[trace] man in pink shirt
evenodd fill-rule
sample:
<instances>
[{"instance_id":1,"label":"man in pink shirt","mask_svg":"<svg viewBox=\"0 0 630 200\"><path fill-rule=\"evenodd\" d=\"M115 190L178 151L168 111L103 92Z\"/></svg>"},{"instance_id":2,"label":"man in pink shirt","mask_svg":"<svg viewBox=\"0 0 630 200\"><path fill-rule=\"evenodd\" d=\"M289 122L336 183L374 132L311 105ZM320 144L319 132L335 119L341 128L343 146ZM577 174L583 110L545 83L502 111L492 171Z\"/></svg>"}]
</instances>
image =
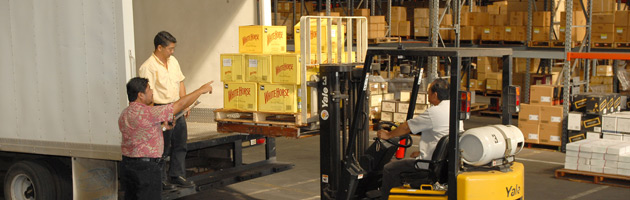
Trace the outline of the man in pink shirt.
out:
<instances>
[{"instance_id":1,"label":"man in pink shirt","mask_svg":"<svg viewBox=\"0 0 630 200\"><path fill-rule=\"evenodd\" d=\"M212 81L202 86L198 89L173 103L161 106L151 106L153 103L153 92L150 87L147 79L137 77L132 79L126 84L128 99L130 104L120 115L118 123L122 136L121 148L122 152L121 184L125 193L125 199L161 199L162 184L161 183L161 170L158 164L161 160L164 149L164 142L162 132L162 122L169 122L173 121L173 114L181 111L190 106L202 94L212 92Z\"/></svg>"}]
</instances>

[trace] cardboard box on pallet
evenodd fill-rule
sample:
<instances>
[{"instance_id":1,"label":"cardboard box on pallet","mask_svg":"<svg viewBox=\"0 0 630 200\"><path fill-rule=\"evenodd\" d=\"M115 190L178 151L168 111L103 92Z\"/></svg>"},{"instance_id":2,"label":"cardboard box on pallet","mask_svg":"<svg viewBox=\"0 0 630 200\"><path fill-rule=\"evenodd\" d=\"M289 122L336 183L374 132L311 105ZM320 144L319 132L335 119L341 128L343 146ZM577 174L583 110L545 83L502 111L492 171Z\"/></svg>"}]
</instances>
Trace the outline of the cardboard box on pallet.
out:
<instances>
[{"instance_id":1,"label":"cardboard box on pallet","mask_svg":"<svg viewBox=\"0 0 630 200\"><path fill-rule=\"evenodd\" d=\"M522 26L527 25L525 21L527 14L527 12L513 12L509 14L509 25L514 26Z\"/></svg>"},{"instance_id":2,"label":"cardboard box on pallet","mask_svg":"<svg viewBox=\"0 0 630 200\"><path fill-rule=\"evenodd\" d=\"M525 41L526 39L526 27L524 26L509 26L504 28L505 32L504 33L504 40L507 41Z\"/></svg>"},{"instance_id":3,"label":"cardboard box on pallet","mask_svg":"<svg viewBox=\"0 0 630 200\"><path fill-rule=\"evenodd\" d=\"M539 129L539 143L542 144L548 145L559 146L561 145L562 129L562 123L548 124L541 123Z\"/></svg>"},{"instance_id":4,"label":"cardboard box on pallet","mask_svg":"<svg viewBox=\"0 0 630 200\"><path fill-rule=\"evenodd\" d=\"M592 19L592 23L595 25L596 24L615 24L615 18L616 14L614 13L593 13Z\"/></svg>"},{"instance_id":5,"label":"cardboard box on pallet","mask_svg":"<svg viewBox=\"0 0 630 200\"><path fill-rule=\"evenodd\" d=\"M613 70L611 65L598 65L596 68L596 76L613 76Z\"/></svg>"},{"instance_id":6,"label":"cardboard box on pallet","mask_svg":"<svg viewBox=\"0 0 630 200\"><path fill-rule=\"evenodd\" d=\"M258 111L257 95L257 91L258 87L257 83L225 83L224 86L224 109L237 109L243 111Z\"/></svg>"},{"instance_id":7,"label":"cardboard box on pallet","mask_svg":"<svg viewBox=\"0 0 630 200\"><path fill-rule=\"evenodd\" d=\"M408 113L409 107L409 102L397 102L396 105L396 112L401 113Z\"/></svg>"},{"instance_id":8,"label":"cardboard box on pallet","mask_svg":"<svg viewBox=\"0 0 630 200\"><path fill-rule=\"evenodd\" d=\"M381 121L384 121L393 122L393 114L395 113L391 112L387 112L383 111L381 113Z\"/></svg>"},{"instance_id":9,"label":"cardboard box on pallet","mask_svg":"<svg viewBox=\"0 0 630 200\"><path fill-rule=\"evenodd\" d=\"M589 132L594 132L601 133L602 129L602 115L598 115L586 114L587 115L583 115L581 123L582 129Z\"/></svg>"},{"instance_id":10,"label":"cardboard box on pallet","mask_svg":"<svg viewBox=\"0 0 630 200\"><path fill-rule=\"evenodd\" d=\"M608 114L608 105L607 100L608 102L608 96L601 94L592 94L588 96L587 95L586 106L586 112L584 112L588 114L603 115Z\"/></svg>"},{"instance_id":11,"label":"cardboard box on pallet","mask_svg":"<svg viewBox=\"0 0 630 200\"><path fill-rule=\"evenodd\" d=\"M272 79L273 83L292 84L296 84L296 85L301 83L301 79L300 73L301 75L300 64L300 54L291 53L289 54L278 54L272 55Z\"/></svg>"},{"instance_id":12,"label":"cardboard box on pallet","mask_svg":"<svg viewBox=\"0 0 630 200\"><path fill-rule=\"evenodd\" d=\"M258 110L261 111L271 112L290 113L295 113L299 111L302 103L298 101L297 94L297 85L293 84L266 84L262 83L259 85L258 96Z\"/></svg>"},{"instance_id":13,"label":"cardboard box on pallet","mask_svg":"<svg viewBox=\"0 0 630 200\"><path fill-rule=\"evenodd\" d=\"M604 33L608 33L615 32L615 25L611 23L607 23L609 24L593 24L593 32Z\"/></svg>"},{"instance_id":14,"label":"cardboard box on pallet","mask_svg":"<svg viewBox=\"0 0 630 200\"><path fill-rule=\"evenodd\" d=\"M573 17L572 24L575 25L586 25L586 20L585 16L583 12L573 12ZM560 16L561 18L560 26L566 26L566 14L565 12L561 12Z\"/></svg>"},{"instance_id":15,"label":"cardboard box on pallet","mask_svg":"<svg viewBox=\"0 0 630 200\"><path fill-rule=\"evenodd\" d=\"M592 35L592 39L593 43L613 43L615 34L614 31L609 31L611 32L593 32Z\"/></svg>"},{"instance_id":16,"label":"cardboard box on pallet","mask_svg":"<svg viewBox=\"0 0 630 200\"><path fill-rule=\"evenodd\" d=\"M243 82L243 74L245 70L244 65L243 67L244 61L244 54L220 54L221 64L221 82Z\"/></svg>"},{"instance_id":17,"label":"cardboard box on pallet","mask_svg":"<svg viewBox=\"0 0 630 200\"><path fill-rule=\"evenodd\" d=\"M526 143L538 144L539 142L539 123L535 122L519 122L518 124L518 128L520 129L523 134Z\"/></svg>"},{"instance_id":18,"label":"cardboard box on pallet","mask_svg":"<svg viewBox=\"0 0 630 200\"><path fill-rule=\"evenodd\" d=\"M394 113L393 116L393 122L402 123L404 123L406 121L407 113Z\"/></svg>"},{"instance_id":19,"label":"cardboard box on pallet","mask_svg":"<svg viewBox=\"0 0 630 200\"><path fill-rule=\"evenodd\" d=\"M354 12L354 16L362 16L369 17L370 15L370 9L355 9Z\"/></svg>"},{"instance_id":20,"label":"cardboard box on pallet","mask_svg":"<svg viewBox=\"0 0 630 200\"><path fill-rule=\"evenodd\" d=\"M529 104L521 104L518 118L519 122L519 124L522 123L539 123L541 118L541 106Z\"/></svg>"},{"instance_id":21,"label":"cardboard box on pallet","mask_svg":"<svg viewBox=\"0 0 630 200\"><path fill-rule=\"evenodd\" d=\"M464 26L460 27L460 40L474 40L478 39L475 37L475 28L472 26Z\"/></svg>"},{"instance_id":22,"label":"cardboard box on pallet","mask_svg":"<svg viewBox=\"0 0 630 200\"><path fill-rule=\"evenodd\" d=\"M427 18L427 20L430 16L430 13L428 12L430 12L428 8L414 8L414 18Z\"/></svg>"},{"instance_id":23,"label":"cardboard box on pallet","mask_svg":"<svg viewBox=\"0 0 630 200\"><path fill-rule=\"evenodd\" d=\"M532 27L532 41L548 41L549 39L549 27L545 27L539 26L541 27Z\"/></svg>"},{"instance_id":24,"label":"cardboard box on pallet","mask_svg":"<svg viewBox=\"0 0 630 200\"><path fill-rule=\"evenodd\" d=\"M406 7L398 6L392 6L391 8L391 12L392 22L395 21L406 21L407 19L407 9Z\"/></svg>"},{"instance_id":25,"label":"cardboard box on pallet","mask_svg":"<svg viewBox=\"0 0 630 200\"><path fill-rule=\"evenodd\" d=\"M533 14L532 26L549 26L551 21L551 12L547 11L534 11Z\"/></svg>"},{"instance_id":26,"label":"cardboard box on pallet","mask_svg":"<svg viewBox=\"0 0 630 200\"><path fill-rule=\"evenodd\" d=\"M381 103L381 108L383 112L396 112L396 105L397 101L393 100L383 100Z\"/></svg>"},{"instance_id":27,"label":"cardboard box on pallet","mask_svg":"<svg viewBox=\"0 0 630 200\"><path fill-rule=\"evenodd\" d=\"M244 77L245 75L245 81L249 82L268 83L272 83L272 72L271 55L267 54L268 55L258 54L246 54L245 57L245 71Z\"/></svg>"},{"instance_id":28,"label":"cardboard box on pallet","mask_svg":"<svg viewBox=\"0 0 630 200\"><path fill-rule=\"evenodd\" d=\"M563 106L559 105L553 106L544 105L546 106L541 106L540 111L540 123L543 124L562 124L563 120Z\"/></svg>"},{"instance_id":29,"label":"cardboard box on pallet","mask_svg":"<svg viewBox=\"0 0 630 200\"><path fill-rule=\"evenodd\" d=\"M592 12L595 13L607 13L614 12L616 9L617 0L599 0L597 1L593 1L592 8Z\"/></svg>"},{"instance_id":30,"label":"cardboard box on pallet","mask_svg":"<svg viewBox=\"0 0 630 200\"><path fill-rule=\"evenodd\" d=\"M553 105L554 90L554 86L548 85L532 85L530 88L530 102L531 104L542 105Z\"/></svg>"},{"instance_id":31,"label":"cardboard box on pallet","mask_svg":"<svg viewBox=\"0 0 630 200\"><path fill-rule=\"evenodd\" d=\"M617 10L619 11L615 11L615 23L614 21L615 26L624 27L629 25L628 22L630 17L629 12L630 14L630 11L623 11Z\"/></svg>"},{"instance_id":32,"label":"cardboard box on pallet","mask_svg":"<svg viewBox=\"0 0 630 200\"><path fill-rule=\"evenodd\" d=\"M239 53L262 53L266 54L277 53L286 53L286 27L282 26L265 26L254 25L250 26L239 26Z\"/></svg>"},{"instance_id":33,"label":"cardboard box on pallet","mask_svg":"<svg viewBox=\"0 0 630 200\"><path fill-rule=\"evenodd\" d=\"M624 26L615 26L615 33L614 40L615 42L624 43L630 42L629 38L628 40L628 35L627 30L628 32L628 27Z\"/></svg>"},{"instance_id":34,"label":"cardboard box on pallet","mask_svg":"<svg viewBox=\"0 0 630 200\"><path fill-rule=\"evenodd\" d=\"M491 14L490 16L489 14L488 25L493 26L505 26L509 25L508 15L504 14L496 15Z\"/></svg>"}]
</instances>

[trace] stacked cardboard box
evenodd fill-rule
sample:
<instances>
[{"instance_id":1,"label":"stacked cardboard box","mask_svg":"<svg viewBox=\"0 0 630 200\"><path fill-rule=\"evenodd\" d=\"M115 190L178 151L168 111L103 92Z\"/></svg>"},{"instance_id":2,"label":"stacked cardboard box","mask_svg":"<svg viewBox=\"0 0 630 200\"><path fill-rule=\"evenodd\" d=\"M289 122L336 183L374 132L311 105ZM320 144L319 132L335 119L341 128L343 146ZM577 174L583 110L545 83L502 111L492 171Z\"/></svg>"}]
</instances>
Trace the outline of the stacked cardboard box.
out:
<instances>
[{"instance_id":1,"label":"stacked cardboard box","mask_svg":"<svg viewBox=\"0 0 630 200\"><path fill-rule=\"evenodd\" d=\"M411 30L411 25L410 21L407 20L407 12L406 7L396 6L394 6L390 8L392 13L391 18L392 16L391 23L391 35L396 36L410 36Z\"/></svg>"},{"instance_id":2,"label":"stacked cardboard box","mask_svg":"<svg viewBox=\"0 0 630 200\"><path fill-rule=\"evenodd\" d=\"M600 65L596 66L596 73L595 75L590 77L590 82L589 88L590 86L591 91L595 92L606 93L612 93L613 91L613 73L612 66L610 65Z\"/></svg>"},{"instance_id":3,"label":"stacked cardboard box","mask_svg":"<svg viewBox=\"0 0 630 200\"><path fill-rule=\"evenodd\" d=\"M629 25L630 17L630 11L616 11L615 14L615 24L614 22L615 27L614 31L615 35L614 40L617 43L626 43L630 42L630 34L628 34L630 23Z\"/></svg>"},{"instance_id":4,"label":"stacked cardboard box","mask_svg":"<svg viewBox=\"0 0 630 200\"><path fill-rule=\"evenodd\" d=\"M387 93L388 91L388 82L369 82L370 101L369 105L370 109L370 119L381 119L381 115L382 107L381 108L382 101L387 100L391 100L395 99L393 93Z\"/></svg>"},{"instance_id":5,"label":"stacked cardboard box","mask_svg":"<svg viewBox=\"0 0 630 200\"><path fill-rule=\"evenodd\" d=\"M385 37L386 35L386 27L385 16L369 16L368 19L368 38L372 39L376 38Z\"/></svg>"},{"instance_id":6,"label":"stacked cardboard box","mask_svg":"<svg viewBox=\"0 0 630 200\"><path fill-rule=\"evenodd\" d=\"M299 22L300 18L302 15L302 9L309 13L314 13L315 5L316 2L312 1L307 1L303 3L306 5L302 5L301 2L297 2L294 6L293 1L286 1L284 2L278 2L277 8L277 12L272 16L272 22L277 26L285 26L286 28L287 34L292 35L294 30L293 25L294 27L293 20L294 16L293 11L295 6L295 19L296 19L295 23Z\"/></svg>"},{"instance_id":7,"label":"stacked cardboard box","mask_svg":"<svg viewBox=\"0 0 630 200\"><path fill-rule=\"evenodd\" d=\"M550 27L551 13L547 11L541 11L539 12L534 12L533 14L532 29L532 41L548 41L550 40L549 35Z\"/></svg>"},{"instance_id":8,"label":"stacked cardboard box","mask_svg":"<svg viewBox=\"0 0 630 200\"><path fill-rule=\"evenodd\" d=\"M383 100L381 106L382 110L381 115L381 120L386 121L398 123L404 123L406 120L407 114L409 110L410 100L410 91L402 91L396 96L401 97L395 100ZM428 96L426 92L418 92L418 94L414 111L414 115L420 114L426 111L430 106L428 100Z\"/></svg>"},{"instance_id":9,"label":"stacked cardboard box","mask_svg":"<svg viewBox=\"0 0 630 200\"><path fill-rule=\"evenodd\" d=\"M592 16L593 24L592 22L593 27L592 32L592 43L613 43L615 40L615 13L611 12L607 12L605 13L593 13L593 18Z\"/></svg>"},{"instance_id":10,"label":"stacked cardboard box","mask_svg":"<svg viewBox=\"0 0 630 200\"><path fill-rule=\"evenodd\" d=\"M414 11L414 32L413 30L414 37L429 37L430 35L430 26L429 13L429 9L427 8L415 8Z\"/></svg>"},{"instance_id":11,"label":"stacked cardboard box","mask_svg":"<svg viewBox=\"0 0 630 200\"><path fill-rule=\"evenodd\" d=\"M630 176L630 142L626 141L622 141L599 139L589 139L567 144L566 148L565 167L567 169L617 175L626 176Z\"/></svg>"},{"instance_id":12,"label":"stacked cardboard box","mask_svg":"<svg viewBox=\"0 0 630 200\"><path fill-rule=\"evenodd\" d=\"M623 140L623 134L630 133L630 129L626 128L630 122L630 113L624 112L619 114L623 109L623 103L625 99L627 102L627 96L621 95L614 93L585 93L581 94L573 95L570 106L571 110L568 117L567 128L570 132L569 135L585 135L587 139L600 138L605 135L607 139L612 139ZM572 142L571 137L569 137L569 142ZM630 137L626 137L626 140L630 140Z\"/></svg>"},{"instance_id":13,"label":"stacked cardboard box","mask_svg":"<svg viewBox=\"0 0 630 200\"><path fill-rule=\"evenodd\" d=\"M526 143L541 144L557 146L561 145L563 115L563 107L554 103L554 96L558 96L557 87L545 85L532 85L530 93L530 104L521 104L519 115L519 120L518 125L524 135Z\"/></svg>"}]
</instances>

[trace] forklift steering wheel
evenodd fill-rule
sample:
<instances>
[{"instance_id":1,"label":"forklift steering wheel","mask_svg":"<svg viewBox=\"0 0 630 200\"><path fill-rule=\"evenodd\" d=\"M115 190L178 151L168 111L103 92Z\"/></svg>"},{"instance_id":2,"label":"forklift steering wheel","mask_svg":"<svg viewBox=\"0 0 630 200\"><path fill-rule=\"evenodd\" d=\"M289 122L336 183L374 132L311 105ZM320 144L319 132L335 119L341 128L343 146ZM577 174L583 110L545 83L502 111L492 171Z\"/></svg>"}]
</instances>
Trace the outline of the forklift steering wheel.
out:
<instances>
[{"instance_id":1,"label":"forklift steering wheel","mask_svg":"<svg viewBox=\"0 0 630 200\"><path fill-rule=\"evenodd\" d=\"M403 148L408 148L412 146L413 142L411 137L410 134L407 134L407 135L399 137L399 139L398 141L405 139L406 139L406 143L404 144L398 144L400 143L394 141L391 139L383 140L395 146ZM393 122L381 121L377 124L377 131L383 129L388 131L392 131L392 127L398 127L398 125ZM376 137L375 136L374 140L381 140L380 138Z\"/></svg>"}]
</instances>

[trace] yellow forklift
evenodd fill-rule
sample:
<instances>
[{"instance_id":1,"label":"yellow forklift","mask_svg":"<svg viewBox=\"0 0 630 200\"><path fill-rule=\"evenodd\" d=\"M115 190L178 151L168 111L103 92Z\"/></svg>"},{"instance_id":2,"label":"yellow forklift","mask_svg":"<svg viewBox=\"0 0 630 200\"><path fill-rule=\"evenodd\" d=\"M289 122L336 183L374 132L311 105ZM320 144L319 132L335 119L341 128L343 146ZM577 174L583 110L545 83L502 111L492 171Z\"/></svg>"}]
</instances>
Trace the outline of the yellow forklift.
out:
<instances>
[{"instance_id":1,"label":"yellow forklift","mask_svg":"<svg viewBox=\"0 0 630 200\"><path fill-rule=\"evenodd\" d=\"M375 138L373 143L369 146L369 114L367 89L373 58L377 55L391 56L394 58L415 60L418 64L425 63L426 59L433 56L444 58L450 68L450 134L440 139L431 160L421 160L417 161L429 163L429 169L420 169L416 172L401 175L406 185L391 190L390 199L524 199L524 168L522 163L515 162L515 155L524 147L523 136L519 129L510 125L512 113L518 112L520 88L511 85L512 77L512 50L500 48L483 49L479 48L432 48L428 47L406 48L369 48L362 68L356 68L351 64L332 64L320 66L320 79L317 84L318 92L318 107L320 126L320 145L321 199L380 199L379 192L375 192L380 186L383 166L390 161L398 147L408 147L412 145L411 137L403 138L396 138L385 141ZM459 132L459 121L470 117L470 91L460 91L461 72L470 73L470 57L501 57L503 61L502 124L471 129L463 132ZM421 82L423 69L418 65L412 72L414 79L407 118L412 119ZM401 139L407 139L405 145L398 144ZM469 83L470 75L465 82Z\"/></svg>"}]
</instances>

